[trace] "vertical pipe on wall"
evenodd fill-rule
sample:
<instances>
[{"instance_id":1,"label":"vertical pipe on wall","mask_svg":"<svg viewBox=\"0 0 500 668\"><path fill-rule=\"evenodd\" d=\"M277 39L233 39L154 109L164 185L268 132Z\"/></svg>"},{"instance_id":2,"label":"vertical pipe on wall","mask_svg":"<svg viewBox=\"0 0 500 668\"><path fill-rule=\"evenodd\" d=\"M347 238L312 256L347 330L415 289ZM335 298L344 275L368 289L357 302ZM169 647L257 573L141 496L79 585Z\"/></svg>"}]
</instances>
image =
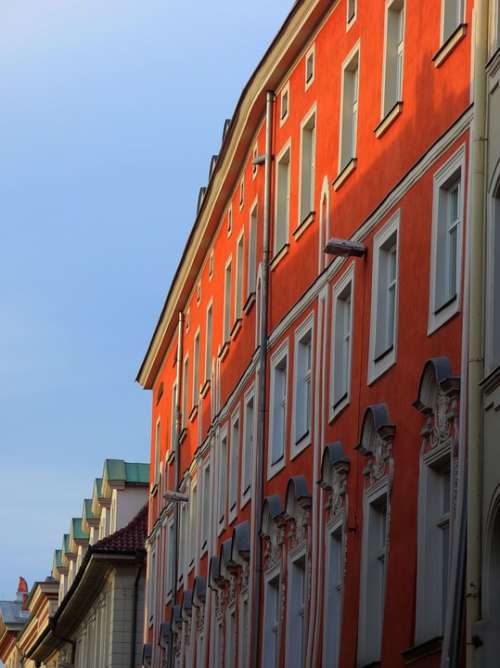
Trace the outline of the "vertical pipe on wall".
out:
<instances>
[{"instance_id":1,"label":"vertical pipe on wall","mask_svg":"<svg viewBox=\"0 0 500 668\"><path fill-rule=\"evenodd\" d=\"M481 554L482 422L482 408L480 383L484 372L483 303L484 270L485 180L484 174L486 115L486 74L489 1L485 0L475 0L475 31L473 85L474 89L474 108L471 132L471 218L469 226L468 249L470 267L469 284L469 310L467 317L469 337L467 373L468 379L468 409L467 442L468 449L467 534L466 611L467 666L475 665L473 634L473 625L480 617Z\"/></svg>"},{"instance_id":2,"label":"vertical pipe on wall","mask_svg":"<svg viewBox=\"0 0 500 668\"><path fill-rule=\"evenodd\" d=\"M254 552L255 556L252 619L251 630L251 666L259 666L258 653L260 622L261 584L261 574L262 570L259 528L262 509L262 501L264 477L264 444L267 398L266 388L267 360L268 301L269 285L269 266L270 252L269 247L271 214L272 139L274 92L268 91L266 97L266 122L264 196L263 217L263 236L261 298L259 342L258 411L256 461L256 475L254 495L255 512L253 530Z\"/></svg>"}]
</instances>

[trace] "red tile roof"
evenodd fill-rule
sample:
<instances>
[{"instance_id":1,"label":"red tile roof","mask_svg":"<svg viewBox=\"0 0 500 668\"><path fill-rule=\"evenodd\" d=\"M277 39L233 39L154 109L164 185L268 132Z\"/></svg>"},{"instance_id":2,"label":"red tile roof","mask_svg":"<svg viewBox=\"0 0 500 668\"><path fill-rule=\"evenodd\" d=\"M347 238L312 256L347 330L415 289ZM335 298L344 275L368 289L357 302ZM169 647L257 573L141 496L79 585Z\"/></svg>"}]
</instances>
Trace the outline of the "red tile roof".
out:
<instances>
[{"instance_id":1,"label":"red tile roof","mask_svg":"<svg viewBox=\"0 0 500 668\"><path fill-rule=\"evenodd\" d=\"M147 535L147 527L148 505L146 504L132 520L129 524L109 536L102 539L95 543L91 548L92 552L133 552L145 549L145 543Z\"/></svg>"}]
</instances>

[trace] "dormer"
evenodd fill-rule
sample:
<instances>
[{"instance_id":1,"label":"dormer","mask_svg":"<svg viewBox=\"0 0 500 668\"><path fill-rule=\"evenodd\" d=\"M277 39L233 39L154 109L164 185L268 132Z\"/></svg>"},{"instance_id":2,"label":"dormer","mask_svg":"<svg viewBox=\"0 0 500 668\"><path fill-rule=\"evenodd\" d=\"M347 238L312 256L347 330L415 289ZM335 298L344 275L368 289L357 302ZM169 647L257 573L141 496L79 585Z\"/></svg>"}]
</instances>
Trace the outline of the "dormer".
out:
<instances>
[{"instance_id":1,"label":"dormer","mask_svg":"<svg viewBox=\"0 0 500 668\"><path fill-rule=\"evenodd\" d=\"M123 460L107 459L104 464L101 491L102 497L106 499L101 516L101 522L100 533L105 531L104 535L100 535L101 538L126 526L145 504L147 500L149 481L149 465L142 463L130 463Z\"/></svg>"},{"instance_id":2,"label":"dormer","mask_svg":"<svg viewBox=\"0 0 500 668\"><path fill-rule=\"evenodd\" d=\"M72 518L70 526L70 548L77 556L74 571L75 575L81 564L82 559L89 542L89 532L83 529L83 525L82 518Z\"/></svg>"},{"instance_id":3,"label":"dormer","mask_svg":"<svg viewBox=\"0 0 500 668\"><path fill-rule=\"evenodd\" d=\"M99 520L99 516L95 516L92 510L92 499L84 499L82 514L82 530L88 533L89 537L89 544L94 544L98 539Z\"/></svg>"}]
</instances>

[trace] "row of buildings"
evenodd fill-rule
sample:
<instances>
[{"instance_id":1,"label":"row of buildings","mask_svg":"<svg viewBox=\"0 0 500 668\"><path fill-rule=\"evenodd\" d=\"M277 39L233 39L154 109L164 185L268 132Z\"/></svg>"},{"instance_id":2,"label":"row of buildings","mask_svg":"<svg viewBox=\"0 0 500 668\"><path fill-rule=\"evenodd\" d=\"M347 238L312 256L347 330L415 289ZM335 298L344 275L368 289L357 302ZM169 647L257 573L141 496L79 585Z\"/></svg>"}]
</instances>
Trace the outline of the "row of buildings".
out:
<instances>
[{"instance_id":1,"label":"row of buildings","mask_svg":"<svg viewBox=\"0 0 500 668\"><path fill-rule=\"evenodd\" d=\"M387 0L383 2L298 0L243 91L232 118L225 123L220 151L210 160L208 185L200 189L195 222L136 380L152 397L150 468L110 462L55 556L50 579L34 586L26 601L24 588L15 612L3 606L0 645L20 654L12 665L59 667L227 668L324 666L336 668L497 666L500 650L500 242L500 0Z\"/></svg>"}]
</instances>

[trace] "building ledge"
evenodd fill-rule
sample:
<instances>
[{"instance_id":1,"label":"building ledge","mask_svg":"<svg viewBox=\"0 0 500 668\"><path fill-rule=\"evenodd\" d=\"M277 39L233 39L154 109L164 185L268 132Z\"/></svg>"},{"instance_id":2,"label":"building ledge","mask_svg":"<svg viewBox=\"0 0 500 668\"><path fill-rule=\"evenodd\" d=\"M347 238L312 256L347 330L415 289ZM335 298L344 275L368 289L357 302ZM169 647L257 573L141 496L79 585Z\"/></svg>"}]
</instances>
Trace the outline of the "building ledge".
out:
<instances>
[{"instance_id":1,"label":"building ledge","mask_svg":"<svg viewBox=\"0 0 500 668\"><path fill-rule=\"evenodd\" d=\"M333 187L336 192L348 178L351 174L356 168L357 164L357 158L351 158L351 159L338 175L336 179L333 182Z\"/></svg>"},{"instance_id":2,"label":"building ledge","mask_svg":"<svg viewBox=\"0 0 500 668\"><path fill-rule=\"evenodd\" d=\"M453 51L459 42L465 37L467 30L467 24L461 23L443 44L434 55L432 59L436 68L440 67L443 63Z\"/></svg>"},{"instance_id":3,"label":"building ledge","mask_svg":"<svg viewBox=\"0 0 500 668\"><path fill-rule=\"evenodd\" d=\"M251 310L254 303L255 303L256 297L255 290L248 295L248 296L243 306L243 310L245 314L248 314Z\"/></svg>"},{"instance_id":4,"label":"building ledge","mask_svg":"<svg viewBox=\"0 0 500 668\"><path fill-rule=\"evenodd\" d=\"M315 216L315 211L310 211L295 230L293 233L295 240L298 240L309 226L313 223Z\"/></svg>"},{"instance_id":5,"label":"building ledge","mask_svg":"<svg viewBox=\"0 0 500 668\"><path fill-rule=\"evenodd\" d=\"M287 242L275 255L271 261L270 266L270 270L273 271L287 254L290 246Z\"/></svg>"},{"instance_id":6,"label":"building ledge","mask_svg":"<svg viewBox=\"0 0 500 668\"><path fill-rule=\"evenodd\" d=\"M400 115L402 111L403 105L402 101L398 101L390 110L381 121L374 131L376 137L379 138L383 136L388 128L390 127L396 118Z\"/></svg>"},{"instance_id":7,"label":"building ledge","mask_svg":"<svg viewBox=\"0 0 500 668\"><path fill-rule=\"evenodd\" d=\"M430 639L417 645L413 646L402 652L403 659L406 665L412 664L424 658L437 653L441 651L442 645L442 637L438 636Z\"/></svg>"}]
</instances>

